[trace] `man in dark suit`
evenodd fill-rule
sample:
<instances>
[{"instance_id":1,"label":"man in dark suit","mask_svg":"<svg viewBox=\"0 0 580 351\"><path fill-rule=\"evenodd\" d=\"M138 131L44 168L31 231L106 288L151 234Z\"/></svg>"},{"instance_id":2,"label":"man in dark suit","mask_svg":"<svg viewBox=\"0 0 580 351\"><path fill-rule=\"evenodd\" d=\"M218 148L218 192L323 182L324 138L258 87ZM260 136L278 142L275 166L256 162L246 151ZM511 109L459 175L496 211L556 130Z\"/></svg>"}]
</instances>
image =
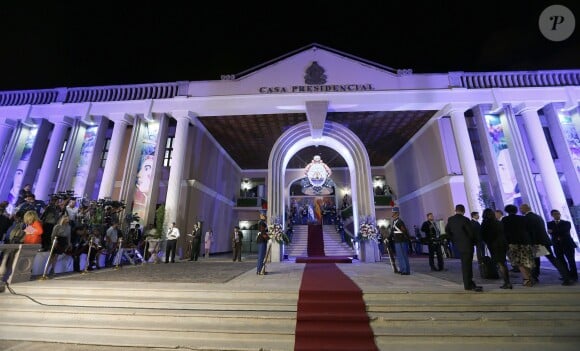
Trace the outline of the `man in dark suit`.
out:
<instances>
[{"instance_id":1,"label":"man in dark suit","mask_svg":"<svg viewBox=\"0 0 580 351\"><path fill-rule=\"evenodd\" d=\"M236 261L241 262L242 242L243 238L243 234L239 227L235 225L234 230L234 231L232 235L233 257L233 261L235 262Z\"/></svg>"},{"instance_id":2,"label":"man in dark suit","mask_svg":"<svg viewBox=\"0 0 580 351\"><path fill-rule=\"evenodd\" d=\"M570 275L567 268L565 267L563 262L557 259L553 254L551 247L552 243L547 233L545 223L542 217L532 212L530 205L525 203L520 206L520 212L524 215L526 222L526 228L530 234L532 239L532 245L543 245L548 250L548 255L545 256L558 271L560 274L563 281L562 285L566 286L574 284L570 279ZM539 280L541 262L540 257L535 257L535 266L532 270L532 278L536 284Z\"/></svg>"},{"instance_id":3,"label":"man in dark suit","mask_svg":"<svg viewBox=\"0 0 580 351\"><path fill-rule=\"evenodd\" d=\"M189 261L197 261L199 257L201 238L201 226L200 222L198 222L194 224L192 232L191 255Z\"/></svg>"},{"instance_id":4,"label":"man in dark suit","mask_svg":"<svg viewBox=\"0 0 580 351\"><path fill-rule=\"evenodd\" d=\"M571 236L571 222L561 219L561 215L559 211L554 208L551 212L553 220L547 223L548 233L551 235L555 256L567 266L569 271L571 280L578 281L578 274L575 259L575 249L577 246Z\"/></svg>"},{"instance_id":5,"label":"man in dark suit","mask_svg":"<svg viewBox=\"0 0 580 351\"><path fill-rule=\"evenodd\" d=\"M471 213L471 222L473 231L476 237L476 243L475 247L476 253L476 257L480 260L484 255L485 257L485 245L481 236L481 225L479 221L480 217L479 212L475 211Z\"/></svg>"},{"instance_id":6,"label":"man in dark suit","mask_svg":"<svg viewBox=\"0 0 580 351\"><path fill-rule=\"evenodd\" d=\"M465 215L465 206L459 203L455 208L455 214L447 219L446 232L454 243L460 254L462 272L464 287L463 289L478 292L482 292L484 287L477 286L473 280L473 259L474 247L476 243L476 237L469 219Z\"/></svg>"},{"instance_id":7,"label":"man in dark suit","mask_svg":"<svg viewBox=\"0 0 580 351\"><path fill-rule=\"evenodd\" d=\"M444 263L443 256L441 248L440 235L440 231L438 226L434 219L433 213L428 213L426 222L422 222L421 231L425 233L428 245L429 259L429 264L431 268L431 271L442 271L444 268ZM437 266L435 266L435 256L437 256Z\"/></svg>"}]
</instances>

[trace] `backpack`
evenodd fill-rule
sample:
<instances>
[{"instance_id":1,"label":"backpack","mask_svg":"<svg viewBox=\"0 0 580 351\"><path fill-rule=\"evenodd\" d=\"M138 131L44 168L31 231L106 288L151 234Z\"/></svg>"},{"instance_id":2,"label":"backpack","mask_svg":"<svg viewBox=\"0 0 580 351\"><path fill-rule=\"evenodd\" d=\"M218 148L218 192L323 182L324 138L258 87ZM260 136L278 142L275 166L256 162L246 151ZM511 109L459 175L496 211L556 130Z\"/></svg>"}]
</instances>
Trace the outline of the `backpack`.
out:
<instances>
[{"instance_id":1,"label":"backpack","mask_svg":"<svg viewBox=\"0 0 580 351\"><path fill-rule=\"evenodd\" d=\"M25 232L20 225L15 225L15 226L11 231L9 237L9 243L14 244L18 244L22 243L25 235Z\"/></svg>"}]
</instances>

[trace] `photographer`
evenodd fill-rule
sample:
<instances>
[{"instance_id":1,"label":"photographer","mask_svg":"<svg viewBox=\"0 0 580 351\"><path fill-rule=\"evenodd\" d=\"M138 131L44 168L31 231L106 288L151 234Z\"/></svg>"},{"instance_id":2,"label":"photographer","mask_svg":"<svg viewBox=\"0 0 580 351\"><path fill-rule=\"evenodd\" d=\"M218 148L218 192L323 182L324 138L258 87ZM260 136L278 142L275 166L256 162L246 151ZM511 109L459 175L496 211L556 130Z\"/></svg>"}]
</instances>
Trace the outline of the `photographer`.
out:
<instances>
[{"instance_id":1,"label":"photographer","mask_svg":"<svg viewBox=\"0 0 580 351\"><path fill-rule=\"evenodd\" d=\"M440 238L440 232L439 228L434 220L434 217L432 213L427 213L427 220L423 223L421 227L421 231L425 234L427 242L429 255L429 264L431 268L431 271L442 271L444 268L444 264ZM437 266L435 266L434 258L435 254L437 257Z\"/></svg>"},{"instance_id":2,"label":"photographer","mask_svg":"<svg viewBox=\"0 0 580 351\"><path fill-rule=\"evenodd\" d=\"M47 267L48 275L55 275L55 265L59 255L70 252L71 246L71 228L69 223L70 219L67 215L62 215L59 219L57 223L53 228L51 235L51 239L54 244L49 260Z\"/></svg>"},{"instance_id":3,"label":"photographer","mask_svg":"<svg viewBox=\"0 0 580 351\"><path fill-rule=\"evenodd\" d=\"M50 250L51 242L51 234L55 225L62 214L61 210L57 204L58 199L55 195L51 195L48 204L40 218L43 226L42 245L41 251L46 251Z\"/></svg>"},{"instance_id":4,"label":"photographer","mask_svg":"<svg viewBox=\"0 0 580 351\"><path fill-rule=\"evenodd\" d=\"M117 244L119 236L118 229L118 223L114 222L107 230L105 236L106 247L107 253L106 263L106 267L110 267L113 266L116 254L117 254Z\"/></svg>"}]
</instances>

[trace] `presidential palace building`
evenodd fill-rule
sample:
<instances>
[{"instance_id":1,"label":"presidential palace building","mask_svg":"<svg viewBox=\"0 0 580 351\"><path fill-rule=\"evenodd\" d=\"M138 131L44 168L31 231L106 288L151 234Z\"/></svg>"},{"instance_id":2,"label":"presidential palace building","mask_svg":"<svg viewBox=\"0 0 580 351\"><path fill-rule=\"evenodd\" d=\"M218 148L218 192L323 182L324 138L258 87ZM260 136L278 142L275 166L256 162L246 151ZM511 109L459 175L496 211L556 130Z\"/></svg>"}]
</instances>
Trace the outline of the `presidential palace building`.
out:
<instances>
[{"instance_id":1,"label":"presidential palace building","mask_svg":"<svg viewBox=\"0 0 580 351\"><path fill-rule=\"evenodd\" d=\"M123 202L127 213L138 213L141 226L152 224L160 207L164 213L163 223L176 222L182 233L189 232L197 221L216 235L212 252L230 252L232 227L255 223L260 211L265 211L269 222L277 221L286 227L292 206L322 204L350 210L350 216L345 222L351 235L356 235L362 218L388 222L394 205L409 226L422 224L428 211L441 221L453 214L455 204L464 204L468 212L492 208L502 209L508 204L529 203L533 211L551 221L550 210L557 209L574 224L573 235L576 242L580 221L580 69L495 72L457 72L418 74L409 69L395 69L317 44L312 44L238 74L226 74L213 81L185 81L132 85L77 87L0 92L0 200L9 202L8 211L13 211L20 189L29 183L37 199L47 202L51 195L69 191L81 202L107 199Z\"/></svg>"}]
</instances>

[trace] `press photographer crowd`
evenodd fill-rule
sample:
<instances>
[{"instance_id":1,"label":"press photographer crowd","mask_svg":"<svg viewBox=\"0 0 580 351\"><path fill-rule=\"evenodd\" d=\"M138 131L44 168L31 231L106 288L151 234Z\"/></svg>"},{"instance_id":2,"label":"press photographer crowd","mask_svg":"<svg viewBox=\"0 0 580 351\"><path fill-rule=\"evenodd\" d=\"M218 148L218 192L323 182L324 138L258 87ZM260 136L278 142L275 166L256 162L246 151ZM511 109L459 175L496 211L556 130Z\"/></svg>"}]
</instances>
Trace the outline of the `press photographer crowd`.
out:
<instances>
[{"instance_id":1,"label":"press photographer crowd","mask_svg":"<svg viewBox=\"0 0 580 351\"><path fill-rule=\"evenodd\" d=\"M75 196L73 191L64 191L49 195L48 203L38 200L31 191L31 186L27 184L21 190L13 207L6 201L0 203L0 242L7 244L41 244L40 252L48 252L49 256L43 276L54 275L55 263L59 255L66 254L73 258L73 268L75 272L87 271L119 264L118 249L132 247L142 253L144 248L143 233L138 223L132 227L132 223L139 221L139 217L130 213L122 217L126 207L123 202L109 199L89 200ZM13 252L5 250L1 253L3 267L7 266ZM81 266L81 257L84 253L86 258ZM101 255L105 255L104 264L100 260ZM11 213L7 212L10 207L14 208Z\"/></svg>"}]
</instances>

